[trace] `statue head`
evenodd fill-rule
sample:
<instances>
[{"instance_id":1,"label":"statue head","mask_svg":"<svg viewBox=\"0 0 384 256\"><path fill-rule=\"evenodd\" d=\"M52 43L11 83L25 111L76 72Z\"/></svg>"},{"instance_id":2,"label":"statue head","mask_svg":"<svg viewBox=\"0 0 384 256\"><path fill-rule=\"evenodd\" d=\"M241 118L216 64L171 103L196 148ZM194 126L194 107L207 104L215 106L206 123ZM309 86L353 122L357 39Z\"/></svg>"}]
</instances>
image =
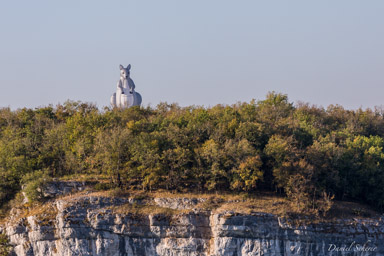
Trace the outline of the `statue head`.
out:
<instances>
[{"instance_id":1,"label":"statue head","mask_svg":"<svg viewBox=\"0 0 384 256\"><path fill-rule=\"evenodd\" d=\"M120 74L122 78L127 79L129 78L130 74L131 65L130 64L126 67L128 68L124 68L121 64L120 67Z\"/></svg>"}]
</instances>

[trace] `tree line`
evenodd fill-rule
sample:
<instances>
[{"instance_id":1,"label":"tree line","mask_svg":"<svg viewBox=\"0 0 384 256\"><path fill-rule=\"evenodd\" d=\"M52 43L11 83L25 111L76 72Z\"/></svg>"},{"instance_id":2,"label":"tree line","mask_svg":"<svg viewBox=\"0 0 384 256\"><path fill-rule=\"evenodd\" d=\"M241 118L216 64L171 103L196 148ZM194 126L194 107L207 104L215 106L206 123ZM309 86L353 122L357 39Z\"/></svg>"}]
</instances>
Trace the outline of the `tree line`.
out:
<instances>
[{"instance_id":1,"label":"tree line","mask_svg":"<svg viewBox=\"0 0 384 256\"><path fill-rule=\"evenodd\" d=\"M231 105L218 105L208 108L197 106L181 107L176 104L162 103L155 107L134 107L124 110L107 108L100 110L93 104L69 101L61 105L11 111L8 107L0 109L0 205L5 204L29 182L49 178L58 178L69 175L108 176L108 186L149 190L162 189L199 192L220 191L241 191L252 194L262 190L274 191L287 196L301 211L327 211L333 199L362 201L382 211L384 207L384 113L381 109L347 110L337 104L324 108L302 103L294 104L289 101L287 95L271 92L263 100Z\"/></svg>"}]
</instances>

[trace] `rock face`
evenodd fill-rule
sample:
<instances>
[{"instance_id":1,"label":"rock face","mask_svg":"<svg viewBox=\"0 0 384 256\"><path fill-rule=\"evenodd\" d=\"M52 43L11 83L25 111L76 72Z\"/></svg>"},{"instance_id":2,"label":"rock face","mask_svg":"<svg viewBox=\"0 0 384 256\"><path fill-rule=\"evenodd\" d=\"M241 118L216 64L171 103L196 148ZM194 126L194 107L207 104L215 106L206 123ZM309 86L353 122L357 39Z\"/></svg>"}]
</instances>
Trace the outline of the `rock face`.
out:
<instances>
[{"instance_id":1,"label":"rock face","mask_svg":"<svg viewBox=\"0 0 384 256\"><path fill-rule=\"evenodd\" d=\"M200 255L225 256L246 255L250 256L267 255L384 255L384 220L351 221L346 220L330 223L294 226L282 219L270 214L258 213L243 215L232 212L213 213L192 208L189 212L172 214L154 214L140 215L131 213L125 214L116 212L114 207L140 203L132 199L112 198L97 196L84 195L76 198L55 200L51 206L52 212L40 215L34 215L9 222L3 229L7 234L14 249L14 255L37 255L41 256L54 255L101 255L105 256L154 255L178 256L182 255L195 256ZM184 200L186 204L193 208L198 201L193 199L157 199L155 203L162 206L168 205L176 207ZM365 243L364 252L361 251Z\"/></svg>"},{"instance_id":2,"label":"rock face","mask_svg":"<svg viewBox=\"0 0 384 256\"><path fill-rule=\"evenodd\" d=\"M72 192L80 191L84 190L85 186L85 182L69 181L67 182L51 182L45 186L45 187L42 192L43 192L43 196L46 197L55 198L55 197L71 193Z\"/></svg>"}]
</instances>

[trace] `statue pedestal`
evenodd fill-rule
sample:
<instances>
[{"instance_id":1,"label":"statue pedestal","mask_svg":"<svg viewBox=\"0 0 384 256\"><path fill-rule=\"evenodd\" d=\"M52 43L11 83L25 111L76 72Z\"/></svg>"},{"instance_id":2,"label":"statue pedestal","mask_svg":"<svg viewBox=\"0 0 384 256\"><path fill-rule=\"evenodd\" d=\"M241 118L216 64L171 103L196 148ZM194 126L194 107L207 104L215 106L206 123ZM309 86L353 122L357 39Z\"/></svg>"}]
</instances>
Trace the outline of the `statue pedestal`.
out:
<instances>
[{"instance_id":1,"label":"statue pedestal","mask_svg":"<svg viewBox=\"0 0 384 256\"><path fill-rule=\"evenodd\" d=\"M121 97L121 105L126 107L130 107L133 106L134 102L134 98L133 94L129 93L127 94L122 94Z\"/></svg>"}]
</instances>

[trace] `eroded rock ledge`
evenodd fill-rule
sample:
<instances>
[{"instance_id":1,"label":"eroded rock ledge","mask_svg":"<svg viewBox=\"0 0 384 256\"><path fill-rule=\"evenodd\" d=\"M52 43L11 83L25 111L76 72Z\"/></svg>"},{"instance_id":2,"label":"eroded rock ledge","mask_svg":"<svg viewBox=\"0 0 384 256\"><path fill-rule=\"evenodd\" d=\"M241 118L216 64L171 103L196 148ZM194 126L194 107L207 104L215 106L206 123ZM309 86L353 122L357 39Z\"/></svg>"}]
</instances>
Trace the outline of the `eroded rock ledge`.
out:
<instances>
[{"instance_id":1,"label":"eroded rock ledge","mask_svg":"<svg viewBox=\"0 0 384 256\"><path fill-rule=\"evenodd\" d=\"M266 213L238 214L233 211L226 211L215 213L195 208L204 199L178 198L158 198L150 202L164 209L180 209L184 211L158 213L148 208L148 214L140 214L133 212L124 213L125 208L133 209L144 202L133 198L115 198L83 194L77 197L74 196L50 201L39 214L17 218L18 213L14 211L7 222L2 228L7 234L14 249L14 254L19 256L26 255L46 256L51 255L112 255L116 256L141 255L191 256L204 255L220 256L225 255L320 255L384 255L384 219L350 220L340 220L336 222L294 226L288 221ZM357 245L361 245L360 250L364 244L373 251L363 252L357 250ZM338 247L344 251L337 251Z\"/></svg>"}]
</instances>

